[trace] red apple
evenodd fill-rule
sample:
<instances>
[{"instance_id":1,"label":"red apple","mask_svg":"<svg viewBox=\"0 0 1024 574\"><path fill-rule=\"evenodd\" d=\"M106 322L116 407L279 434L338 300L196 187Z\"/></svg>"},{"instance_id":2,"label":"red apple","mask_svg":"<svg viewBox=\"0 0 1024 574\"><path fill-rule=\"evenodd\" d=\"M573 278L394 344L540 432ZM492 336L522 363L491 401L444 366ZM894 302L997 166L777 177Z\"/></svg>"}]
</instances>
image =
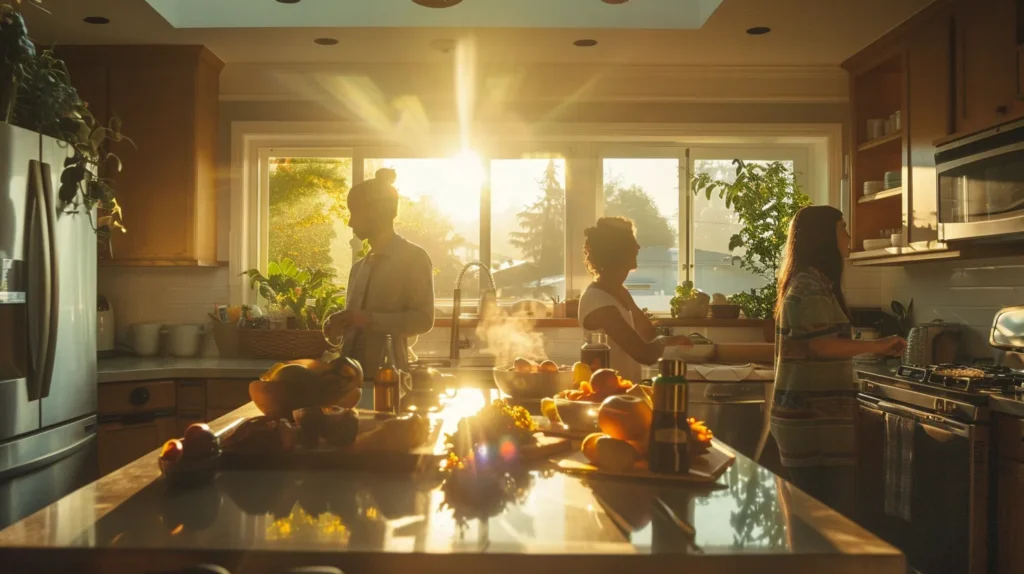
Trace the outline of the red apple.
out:
<instances>
[{"instance_id":1,"label":"red apple","mask_svg":"<svg viewBox=\"0 0 1024 574\"><path fill-rule=\"evenodd\" d=\"M189 426L186 430L182 441L185 449L184 454L189 457L210 455L216 452L218 445L218 441L208 425L204 423L197 423Z\"/></svg>"},{"instance_id":2,"label":"red apple","mask_svg":"<svg viewBox=\"0 0 1024 574\"><path fill-rule=\"evenodd\" d=\"M160 455L161 460L173 463L178 461L182 457L183 451L183 445L180 439L172 439L164 443Z\"/></svg>"}]
</instances>

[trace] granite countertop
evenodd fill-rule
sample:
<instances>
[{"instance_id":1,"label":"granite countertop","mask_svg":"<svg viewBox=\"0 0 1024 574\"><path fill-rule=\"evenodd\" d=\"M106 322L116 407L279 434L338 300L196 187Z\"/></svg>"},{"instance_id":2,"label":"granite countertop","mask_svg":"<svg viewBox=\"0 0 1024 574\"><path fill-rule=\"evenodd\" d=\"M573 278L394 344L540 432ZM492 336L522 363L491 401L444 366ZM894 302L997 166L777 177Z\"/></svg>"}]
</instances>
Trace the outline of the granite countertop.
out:
<instances>
[{"instance_id":1,"label":"granite countertop","mask_svg":"<svg viewBox=\"0 0 1024 574\"><path fill-rule=\"evenodd\" d=\"M161 379L212 378L256 378L278 361L263 359L186 358L160 357L147 358L143 357L126 356L108 359L100 359L97 364L98 383L104 383Z\"/></svg>"},{"instance_id":2,"label":"granite countertop","mask_svg":"<svg viewBox=\"0 0 1024 574\"><path fill-rule=\"evenodd\" d=\"M156 450L0 532L0 561L18 571L60 571L147 572L158 563L162 572L201 562L220 563L234 572L280 572L286 564L331 564L349 572L393 571L504 572L531 570L608 572L642 568L713 573L768 570L789 573L844 573L905 574L905 560L900 552L741 454L719 481L719 488L654 485L573 477L544 466L518 477L515 499L486 517L469 516L460 522L446 498L440 475L372 475L338 472L224 471L212 485L187 491L169 492L158 474ZM444 430L497 395L495 390L462 389L445 394L439 416ZM258 412L251 403L211 423L215 431ZM692 538L660 508L659 499L696 531ZM373 400L366 387L360 407Z\"/></svg>"}]
</instances>

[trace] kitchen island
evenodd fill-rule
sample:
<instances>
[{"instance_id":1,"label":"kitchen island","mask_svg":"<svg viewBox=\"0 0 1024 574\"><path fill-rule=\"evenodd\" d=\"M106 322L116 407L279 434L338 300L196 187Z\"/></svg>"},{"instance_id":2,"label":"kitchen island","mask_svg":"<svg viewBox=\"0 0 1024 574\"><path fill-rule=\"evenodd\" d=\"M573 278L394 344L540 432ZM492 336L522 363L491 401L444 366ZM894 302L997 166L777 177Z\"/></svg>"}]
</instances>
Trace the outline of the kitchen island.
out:
<instances>
[{"instance_id":1,"label":"kitchen island","mask_svg":"<svg viewBox=\"0 0 1024 574\"><path fill-rule=\"evenodd\" d=\"M163 572L202 562L222 564L234 573L279 573L285 566L330 564L349 573L418 571L437 572L618 572L639 568L703 573L746 572L904 574L903 554L740 454L715 488L663 487L568 476L543 465L517 476L504 508L450 505L441 476L370 475L340 472L222 471L213 484L192 490L168 491L160 478L155 451L0 532L0 562L8 572ZM463 389L446 395L438 415L445 430L492 398L495 391ZM216 430L259 412L250 403L210 424Z\"/></svg>"}]
</instances>

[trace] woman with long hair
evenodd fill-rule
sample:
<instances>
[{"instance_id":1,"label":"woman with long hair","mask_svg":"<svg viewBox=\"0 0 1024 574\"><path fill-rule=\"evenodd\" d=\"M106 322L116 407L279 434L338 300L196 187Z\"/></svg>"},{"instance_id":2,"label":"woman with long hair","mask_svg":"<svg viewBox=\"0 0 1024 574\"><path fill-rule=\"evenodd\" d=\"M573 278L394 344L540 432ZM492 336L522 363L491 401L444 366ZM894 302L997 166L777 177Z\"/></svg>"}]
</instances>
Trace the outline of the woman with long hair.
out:
<instances>
[{"instance_id":1,"label":"woman with long hair","mask_svg":"<svg viewBox=\"0 0 1024 574\"><path fill-rule=\"evenodd\" d=\"M856 384L852 358L862 354L900 355L907 344L902 337L890 337L869 341L854 340L842 286L844 262L850 252L850 237L841 211L830 206L810 206L799 210L791 222L782 271L778 281L778 296L775 310L776 326L776 369L774 399L770 414L770 430L779 447L782 462L796 486L841 512L850 515L856 509L855 482L856 446L854 420L856 409Z\"/></svg>"},{"instance_id":2,"label":"woman with long hair","mask_svg":"<svg viewBox=\"0 0 1024 574\"><path fill-rule=\"evenodd\" d=\"M633 221L622 217L604 217L597 220L595 226L585 229L584 258L594 280L584 291L579 302L579 321L585 332L602 331L608 335L611 352L611 364L625 378L639 383L641 377L640 364L653 364L660 358L666 346L691 346L691 340L685 336L660 336L650 320L634 301L624 284L630 272L637 268L637 258L640 248L634 234Z\"/></svg>"}]
</instances>

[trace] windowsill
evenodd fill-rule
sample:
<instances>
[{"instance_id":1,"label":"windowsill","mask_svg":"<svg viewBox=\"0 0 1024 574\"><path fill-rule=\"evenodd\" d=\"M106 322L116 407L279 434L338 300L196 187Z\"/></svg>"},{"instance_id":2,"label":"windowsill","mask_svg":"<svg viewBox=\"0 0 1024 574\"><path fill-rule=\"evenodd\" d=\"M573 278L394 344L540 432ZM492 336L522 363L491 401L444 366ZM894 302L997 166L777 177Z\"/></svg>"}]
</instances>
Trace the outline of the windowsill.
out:
<instances>
[{"instance_id":1,"label":"windowsill","mask_svg":"<svg viewBox=\"0 0 1024 574\"><path fill-rule=\"evenodd\" d=\"M672 327L706 327L762 329L771 322L765 320L749 319L718 319L710 318L682 319L658 318L654 320L655 326ZM574 318L532 318L534 328L573 328L580 327L578 319ZM434 323L435 328L451 328L452 321L450 317L437 317ZM459 322L460 327L476 327L480 321L474 317L462 317Z\"/></svg>"}]
</instances>

